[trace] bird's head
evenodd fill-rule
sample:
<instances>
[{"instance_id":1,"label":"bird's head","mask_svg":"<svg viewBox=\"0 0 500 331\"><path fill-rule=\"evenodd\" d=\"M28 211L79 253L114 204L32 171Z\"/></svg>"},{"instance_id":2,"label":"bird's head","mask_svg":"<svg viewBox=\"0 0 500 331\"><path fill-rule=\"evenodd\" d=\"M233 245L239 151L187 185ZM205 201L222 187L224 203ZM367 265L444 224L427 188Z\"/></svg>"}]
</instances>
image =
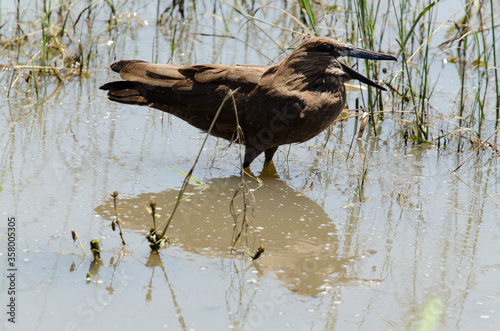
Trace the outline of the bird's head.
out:
<instances>
[{"instance_id":1,"label":"bird's head","mask_svg":"<svg viewBox=\"0 0 500 331\"><path fill-rule=\"evenodd\" d=\"M375 60L397 60L394 56L375 52L356 47L351 45L342 43L333 39L325 37L313 37L305 41L284 59L279 65L288 71L293 71L293 74L299 74L314 81L316 77L326 80L325 76L329 76L332 81L340 83L352 79L356 79L371 86L384 90L386 89L355 71L347 65L338 60L339 57L352 57Z\"/></svg>"}]
</instances>

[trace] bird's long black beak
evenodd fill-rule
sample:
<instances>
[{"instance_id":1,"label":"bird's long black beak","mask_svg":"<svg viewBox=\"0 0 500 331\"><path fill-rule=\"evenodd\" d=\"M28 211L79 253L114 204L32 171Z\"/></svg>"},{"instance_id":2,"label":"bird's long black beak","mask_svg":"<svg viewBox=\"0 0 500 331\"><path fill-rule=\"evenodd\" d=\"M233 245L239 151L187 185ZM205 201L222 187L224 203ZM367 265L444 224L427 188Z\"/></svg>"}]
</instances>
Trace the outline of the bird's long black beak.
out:
<instances>
[{"instance_id":1,"label":"bird's long black beak","mask_svg":"<svg viewBox=\"0 0 500 331\"><path fill-rule=\"evenodd\" d=\"M391 55L379 53L367 50L350 45L345 45L339 49L340 55L351 57L376 60L392 60L397 61L397 58ZM339 61L340 64L345 72L354 79L356 79L366 84L380 89L385 91L386 89L378 84L358 73L348 66Z\"/></svg>"}]
</instances>

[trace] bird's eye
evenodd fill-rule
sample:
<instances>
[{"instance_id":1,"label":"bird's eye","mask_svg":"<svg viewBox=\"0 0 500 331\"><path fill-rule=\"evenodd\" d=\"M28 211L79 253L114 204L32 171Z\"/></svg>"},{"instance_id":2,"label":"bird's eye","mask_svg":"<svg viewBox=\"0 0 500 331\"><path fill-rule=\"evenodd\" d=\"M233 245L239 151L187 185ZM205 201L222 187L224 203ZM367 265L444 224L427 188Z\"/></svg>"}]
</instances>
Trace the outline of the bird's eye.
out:
<instances>
[{"instance_id":1,"label":"bird's eye","mask_svg":"<svg viewBox=\"0 0 500 331\"><path fill-rule=\"evenodd\" d=\"M330 52L332 49L331 45L327 44L323 46L323 50L326 52Z\"/></svg>"}]
</instances>

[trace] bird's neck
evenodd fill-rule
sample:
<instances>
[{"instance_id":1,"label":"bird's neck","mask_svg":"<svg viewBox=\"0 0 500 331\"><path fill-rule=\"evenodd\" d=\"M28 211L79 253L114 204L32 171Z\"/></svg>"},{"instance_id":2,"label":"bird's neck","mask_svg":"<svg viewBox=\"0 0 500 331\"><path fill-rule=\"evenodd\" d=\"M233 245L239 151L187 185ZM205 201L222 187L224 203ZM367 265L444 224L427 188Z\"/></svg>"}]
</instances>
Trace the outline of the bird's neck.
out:
<instances>
[{"instance_id":1,"label":"bird's neck","mask_svg":"<svg viewBox=\"0 0 500 331\"><path fill-rule=\"evenodd\" d=\"M334 59L325 56L321 57L301 56L289 56L277 65L270 67L262 77L261 82L270 87L279 88L284 88L298 92L309 91L328 92L336 89L348 79L345 75L343 71L338 68Z\"/></svg>"}]
</instances>

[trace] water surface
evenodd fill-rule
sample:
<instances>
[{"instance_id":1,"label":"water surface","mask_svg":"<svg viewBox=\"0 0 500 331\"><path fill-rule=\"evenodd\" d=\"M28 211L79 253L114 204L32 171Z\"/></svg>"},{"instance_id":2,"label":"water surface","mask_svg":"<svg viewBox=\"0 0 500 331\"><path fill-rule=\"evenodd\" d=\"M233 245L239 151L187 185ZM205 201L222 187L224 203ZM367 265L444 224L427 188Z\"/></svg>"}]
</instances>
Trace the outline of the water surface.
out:
<instances>
[{"instance_id":1,"label":"water surface","mask_svg":"<svg viewBox=\"0 0 500 331\"><path fill-rule=\"evenodd\" d=\"M47 77L38 96L17 90L1 98L2 158L0 205L4 219L14 215L18 221L18 328L37 330L60 329L104 330L150 328L210 330L232 329L297 330L389 330L416 329L431 318L439 330L495 329L499 323L500 193L498 160L491 150L481 148L455 175L451 174L474 150L465 148L459 153L456 146L419 145L403 139L402 121L389 117L375 131L367 128L361 140L356 139L360 118L334 124L330 130L303 144L281 147L275 157L276 172L262 168L262 157L250 167L261 183L247 177L249 206L247 214L249 226L235 253L230 249L234 235L234 219L230 209L233 196L240 185L238 147L210 137L192 176L204 185L192 181L168 232L173 243L159 254L151 253L144 236L153 224L146 207L153 198L159 209L161 225L169 217L186 172L192 167L205 135L182 121L151 109L111 103L97 87L118 77L107 68L114 59L137 58L167 62L170 56L168 28L156 29L154 22L156 4L145 4L130 21L134 28L124 28L109 47L106 38L99 39L101 52L95 56L98 67L89 78L71 77L61 83ZM250 37L259 30L227 8L225 19L206 10L205 19L186 22L173 58L176 63L245 63L266 64L283 55L270 39L254 40ZM442 110L450 107L454 81L455 69L442 65L439 83L442 102L434 103ZM85 258L70 236L75 228L87 249L90 239L99 238L102 248L102 265ZM124 223L125 248L110 226L114 213L110 192L119 191L118 212ZM227 28L236 39L199 35L203 33L218 34ZM254 253L260 245L266 251L254 262L242 249ZM233 203L241 221L243 202L241 193ZM348 94L351 109L361 92L353 88ZM4 313L0 319L5 330L12 329ZM4 294L8 285L3 277L0 287ZM276 37L286 33L272 29L270 33ZM5 258L6 239L2 239L2 254ZM292 38L283 37L282 42L287 44Z\"/></svg>"}]
</instances>

